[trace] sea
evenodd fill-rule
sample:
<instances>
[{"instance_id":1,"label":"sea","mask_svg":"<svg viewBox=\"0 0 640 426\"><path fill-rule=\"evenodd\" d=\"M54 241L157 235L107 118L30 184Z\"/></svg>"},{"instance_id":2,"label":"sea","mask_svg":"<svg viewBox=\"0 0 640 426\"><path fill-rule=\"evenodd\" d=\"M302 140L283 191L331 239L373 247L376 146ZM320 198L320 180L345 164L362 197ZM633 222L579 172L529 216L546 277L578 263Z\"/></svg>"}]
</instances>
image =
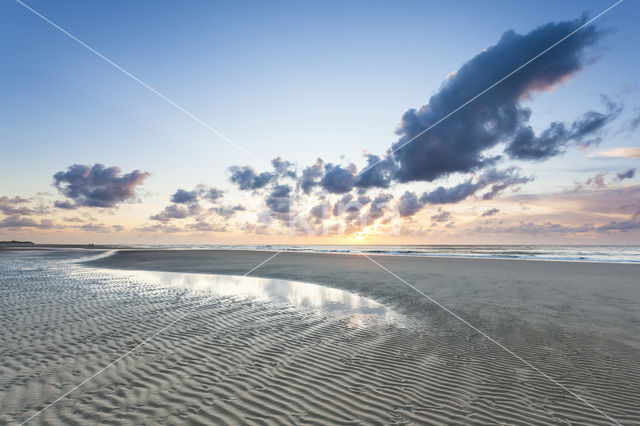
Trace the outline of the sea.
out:
<instances>
[{"instance_id":1,"label":"sea","mask_svg":"<svg viewBox=\"0 0 640 426\"><path fill-rule=\"evenodd\" d=\"M503 259L515 259L549 261L593 262L602 263L640 263L640 245L219 245L197 245L179 244L177 245L135 245L136 248L208 249L249 250L265 250L295 252L384 255L438 257L461 258Z\"/></svg>"}]
</instances>

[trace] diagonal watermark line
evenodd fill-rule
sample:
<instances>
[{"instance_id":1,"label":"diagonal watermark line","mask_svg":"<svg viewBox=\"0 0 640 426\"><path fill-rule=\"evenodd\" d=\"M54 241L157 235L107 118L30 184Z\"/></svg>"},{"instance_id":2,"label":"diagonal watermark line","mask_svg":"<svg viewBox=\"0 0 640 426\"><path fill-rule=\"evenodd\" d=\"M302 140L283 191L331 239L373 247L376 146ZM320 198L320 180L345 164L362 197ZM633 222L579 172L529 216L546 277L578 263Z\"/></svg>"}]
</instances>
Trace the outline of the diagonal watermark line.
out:
<instances>
[{"instance_id":1,"label":"diagonal watermark line","mask_svg":"<svg viewBox=\"0 0 640 426\"><path fill-rule=\"evenodd\" d=\"M49 408L85 384L90 381L115 364L165 331L178 322L184 319L202 305L202 303L196 303L196 306L189 310L185 313L147 338L131 349L126 352L110 363L74 387L63 394L34 414L19 424L21 426L25 424L42 413ZM280 250L273 255L256 266L241 276L246 276L268 262L282 252Z\"/></svg>"},{"instance_id":2,"label":"diagonal watermark line","mask_svg":"<svg viewBox=\"0 0 640 426\"><path fill-rule=\"evenodd\" d=\"M359 176L383 161L391 155L415 140L471 103L498 85L530 64L580 31L617 6L625 0L620 0L615 3L567 35L533 57L488 87L441 118L413 137L396 148L386 153L376 162L366 167L355 176Z\"/></svg>"},{"instance_id":3,"label":"diagonal watermark line","mask_svg":"<svg viewBox=\"0 0 640 426\"><path fill-rule=\"evenodd\" d=\"M603 416L615 424L620 426L620 423L568 388L542 371L526 360L512 351L508 348L488 335L460 316L442 304L397 275L393 272L364 253L360 253L365 257L400 281L402 282L457 319L496 345L543 376Z\"/></svg>"},{"instance_id":4,"label":"diagonal watermark line","mask_svg":"<svg viewBox=\"0 0 640 426\"><path fill-rule=\"evenodd\" d=\"M237 143L190 112L131 73L116 63L70 33L53 22L49 19L20 0L14 0L19 4L79 44L87 49L100 58L114 67L121 72L171 105L188 116L192 119L212 132L225 141L243 152L262 165L268 165L267 163L253 154L245 148Z\"/></svg>"},{"instance_id":5,"label":"diagonal watermark line","mask_svg":"<svg viewBox=\"0 0 640 426\"><path fill-rule=\"evenodd\" d=\"M283 252L282 251L278 251L270 257L259 264L246 273L242 275L243 277L246 276L260 267L271 260L279 254Z\"/></svg>"}]
</instances>

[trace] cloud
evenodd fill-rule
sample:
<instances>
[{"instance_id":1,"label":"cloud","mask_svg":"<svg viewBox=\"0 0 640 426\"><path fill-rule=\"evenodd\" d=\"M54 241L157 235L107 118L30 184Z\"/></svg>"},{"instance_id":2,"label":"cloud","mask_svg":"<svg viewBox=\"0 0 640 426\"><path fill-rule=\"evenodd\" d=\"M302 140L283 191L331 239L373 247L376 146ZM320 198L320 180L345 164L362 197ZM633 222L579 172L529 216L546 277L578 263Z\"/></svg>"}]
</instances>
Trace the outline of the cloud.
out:
<instances>
[{"instance_id":1,"label":"cloud","mask_svg":"<svg viewBox=\"0 0 640 426\"><path fill-rule=\"evenodd\" d=\"M449 221L451 218L451 213L447 211L441 210L440 211L440 212L436 214L431 216L431 221L436 223L445 222Z\"/></svg>"},{"instance_id":2,"label":"cloud","mask_svg":"<svg viewBox=\"0 0 640 426\"><path fill-rule=\"evenodd\" d=\"M428 103L417 110L411 109L404 113L397 131L401 138L392 146L397 165L393 176L400 182L419 181L432 181L455 172L467 173L484 167L496 161L490 157L484 157L483 152L501 142L510 142L527 124L531 112L520 105L521 101L528 98L534 92L549 90L569 78L581 69L587 61L586 54L604 34L593 25L588 26L514 74L424 134L416 136L421 132L512 71L583 24L587 17L577 20L546 24L522 36L512 31L505 32L497 44L485 50L467 62L443 83L439 91L430 98ZM586 131L589 127L576 124L576 131ZM521 147L525 140L521 140L517 146ZM414 141L402 146L415 137Z\"/></svg>"},{"instance_id":3,"label":"cloud","mask_svg":"<svg viewBox=\"0 0 640 426\"><path fill-rule=\"evenodd\" d=\"M198 195L197 191L187 191L183 189L179 189L172 195L171 200L173 203L184 204L192 203L197 201Z\"/></svg>"},{"instance_id":4,"label":"cloud","mask_svg":"<svg viewBox=\"0 0 640 426\"><path fill-rule=\"evenodd\" d=\"M315 218L318 219L326 219L328 216L330 207L328 203L324 202L324 203L319 204L312 207L310 211L310 215Z\"/></svg>"},{"instance_id":5,"label":"cloud","mask_svg":"<svg viewBox=\"0 0 640 426\"><path fill-rule=\"evenodd\" d=\"M614 103L607 97L602 95L603 102L607 108L607 113L592 111L585 113L581 118L576 120L568 127L564 123L554 122L537 137L530 126L523 127L504 151L512 158L522 160L533 160L538 161L562 154L571 143L587 146L600 142L599 134L607 124L619 116L623 108L619 105Z\"/></svg>"},{"instance_id":6,"label":"cloud","mask_svg":"<svg viewBox=\"0 0 640 426\"><path fill-rule=\"evenodd\" d=\"M134 228L135 231L146 233L155 233L159 232L164 233L181 233L186 231L182 228L178 227L174 225L154 224L155 225L150 225Z\"/></svg>"},{"instance_id":7,"label":"cloud","mask_svg":"<svg viewBox=\"0 0 640 426\"><path fill-rule=\"evenodd\" d=\"M481 214L481 217L487 217L492 216L500 212L500 210L496 208L492 208L492 209L487 210Z\"/></svg>"},{"instance_id":8,"label":"cloud","mask_svg":"<svg viewBox=\"0 0 640 426\"><path fill-rule=\"evenodd\" d=\"M59 209L73 210L79 207L78 206L78 205L72 202L68 201L54 201L54 207L61 208Z\"/></svg>"},{"instance_id":9,"label":"cloud","mask_svg":"<svg viewBox=\"0 0 640 426\"><path fill-rule=\"evenodd\" d=\"M430 192L425 192L420 198L421 202L427 204L446 204L457 203L473 195L478 191L491 185L490 190L481 197L486 200L493 199L500 193L509 187L526 183L534 178L520 176L516 168L509 168L504 170L490 169L486 171L477 178L475 182L471 179L449 188L446 188L441 186Z\"/></svg>"},{"instance_id":10,"label":"cloud","mask_svg":"<svg viewBox=\"0 0 640 426\"><path fill-rule=\"evenodd\" d=\"M298 176L297 175L294 169L294 164L280 157L278 157L270 161L273 167L277 174L284 176L288 176L294 179Z\"/></svg>"},{"instance_id":11,"label":"cloud","mask_svg":"<svg viewBox=\"0 0 640 426\"><path fill-rule=\"evenodd\" d=\"M288 185L279 185L274 188L266 199L266 203L270 210L277 216L282 219L286 218L281 214L288 214L290 210L290 204L289 195L292 188Z\"/></svg>"},{"instance_id":12,"label":"cloud","mask_svg":"<svg viewBox=\"0 0 640 426\"><path fill-rule=\"evenodd\" d=\"M35 210L23 205L30 200L18 196L11 198L3 195L0 199L0 211L5 215L30 215L35 213Z\"/></svg>"},{"instance_id":13,"label":"cloud","mask_svg":"<svg viewBox=\"0 0 640 426\"><path fill-rule=\"evenodd\" d=\"M102 233L107 233L121 230L122 227L116 228L118 226L110 227L100 223L87 223L82 225L76 226L74 228L87 232Z\"/></svg>"},{"instance_id":14,"label":"cloud","mask_svg":"<svg viewBox=\"0 0 640 426\"><path fill-rule=\"evenodd\" d=\"M321 185L323 189L330 193L337 194L341 194L346 193L352 190L355 184L355 166L351 165L346 168L329 163L325 166L326 171L321 181Z\"/></svg>"},{"instance_id":15,"label":"cloud","mask_svg":"<svg viewBox=\"0 0 640 426\"><path fill-rule=\"evenodd\" d=\"M210 187L201 183L194 190L190 191L182 189L178 189L170 198L173 203L165 208L157 214L150 216L150 219L164 223L177 219L186 219L194 216L198 222L202 222L204 218L212 213L216 214L227 219L234 215L238 211L245 210L244 206L227 207L218 205L205 210L200 203L203 200L209 201L215 205L221 201L224 191L214 187ZM156 224L145 228L144 232L150 232ZM160 227L159 230L165 230L165 227Z\"/></svg>"},{"instance_id":16,"label":"cloud","mask_svg":"<svg viewBox=\"0 0 640 426\"><path fill-rule=\"evenodd\" d=\"M224 195L225 192L215 187L208 187L202 184L197 186L194 190L190 191L179 189L172 195L171 200L173 203L182 204L189 204L197 202L201 199L204 199L214 203L218 202Z\"/></svg>"},{"instance_id":17,"label":"cloud","mask_svg":"<svg viewBox=\"0 0 640 426\"><path fill-rule=\"evenodd\" d=\"M401 217L407 217L412 216L419 211L420 211L423 205L418 199L415 193L407 191L399 198L398 209L399 213Z\"/></svg>"},{"instance_id":18,"label":"cloud","mask_svg":"<svg viewBox=\"0 0 640 426\"><path fill-rule=\"evenodd\" d=\"M594 185L599 188L606 188L606 184L604 182L604 178L605 174L603 173L599 173L594 176L594 177L590 178L585 181L585 185Z\"/></svg>"},{"instance_id":19,"label":"cloud","mask_svg":"<svg viewBox=\"0 0 640 426\"><path fill-rule=\"evenodd\" d=\"M629 158L640 159L640 147L632 147L628 148L615 148L607 151L603 151L595 153L592 157L597 158Z\"/></svg>"},{"instance_id":20,"label":"cloud","mask_svg":"<svg viewBox=\"0 0 640 426\"><path fill-rule=\"evenodd\" d=\"M213 212L222 217L226 219L228 219L234 215L239 211L243 211L247 209L246 208L240 205L236 205L238 206L230 207L220 206L209 209L209 211Z\"/></svg>"},{"instance_id":21,"label":"cloud","mask_svg":"<svg viewBox=\"0 0 640 426\"><path fill-rule=\"evenodd\" d=\"M299 183L301 188L305 194L309 194L312 188L320 184L319 179L322 177L324 169L324 163L322 159L318 158L314 164L304 169Z\"/></svg>"},{"instance_id":22,"label":"cloud","mask_svg":"<svg viewBox=\"0 0 640 426\"><path fill-rule=\"evenodd\" d=\"M586 22L584 17L576 20L546 24L524 35L509 30L492 46L473 57L447 78L425 106L405 112L397 129L398 138L387 151L398 150L383 158L365 151L364 157L366 165L359 176L356 164L325 163L321 157L308 167L297 169L295 164L280 157L271 160L272 170L259 172L248 166L230 166L230 181L242 190L254 190L254 196L261 196L266 207L260 212L261 218L285 220L290 216L297 217L300 206L312 206L302 215L318 225L326 212L332 209L335 215L330 221L340 221L347 225L368 214L368 220L384 218L393 196L376 194L375 189L395 188L399 184L420 181L432 182L455 174L463 174L461 183L450 187L440 186L421 195L407 191L395 202L401 217L411 217L428 204L439 205L457 203L471 197L486 200L494 199L509 189L516 191L518 186L531 181L532 177L521 176L517 168L497 169L498 164L508 158L530 161L537 161L561 154L570 146L578 145L587 146L598 142L609 123L621 113L622 106L602 95L605 112L589 111L571 122L554 122L537 135L529 125L531 112L525 105L535 93L550 90L569 79L594 58L588 56L605 33L591 24L511 76L422 135L418 134L503 77ZM194 194L185 191L175 202L193 203ZM290 200L302 194L309 196L305 203L292 204ZM185 213L176 208L159 217ZM209 209L223 215L230 214L226 208ZM367 213L363 207L370 203Z\"/></svg>"},{"instance_id":23,"label":"cloud","mask_svg":"<svg viewBox=\"0 0 640 426\"><path fill-rule=\"evenodd\" d=\"M81 223L85 221L79 217L63 217L64 222Z\"/></svg>"},{"instance_id":24,"label":"cloud","mask_svg":"<svg viewBox=\"0 0 640 426\"><path fill-rule=\"evenodd\" d=\"M617 173L616 178L618 181L622 181L626 179L630 179L634 177L636 169L632 168L620 173Z\"/></svg>"},{"instance_id":25,"label":"cloud","mask_svg":"<svg viewBox=\"0 0 640 426\"><path fill-rule=\"evenodd\" d=\"M606 224L600 225L589 224L577 225L566 225L558 223L548 222L539 223L527 222L522 222L518 225L486 227L482 226L474 228L472 232L479 233L501 234L501 233L525 235L556 234L564 235L569 234L610 233L615 232L621 232L625 233L640 229L640 221L633 218L626 221L612 221Z\"/></svg>"},{"instance_id":26,"label":"cloud","mask_svg":"<svg viewBox=\"0 0 640 426\"><path fill-rule=\"evenodd\" d=\"M476 192L479 188L478 184L474 184L470 178L469 180L449 188L447 188L440 186L434 190L423 194L420 199L422 203L435 204L444 204L460 202Z\"/></svg>"},{"instance_id":27,"label":"cloud","mask_svg":"<svg viewBox=\"0 0 640 426\"><path fill-rule=\"evenodd\" d=\"M213 224L203 221L196 221L195 223L187 225L187 229L194 231L203 232L224 232L227 230L226 226Z\"/></svg>"},{"instance_id":28,"label":"cloud","mask_svg":"<svg viewBox=\"0 0 640 426\"><path fill-rule=\"evenodd\" d=\"M159 213L150 217L150 219L162 222L167 222L173 219L182 219L199 214L202 209L197 203L193 203L187 207L183 205L177 204L173 204L166 207Z\"/></svg>"},{"instance_id":29,"label":"cloud","mask_svg":"<svg viewBox=\"0 0 640 426\"><path fill-rule=\"evenodd\" d=\"M395 168L395 163L392 156L388 156L381 160L381 157L371 154L365 154L367 164L361 173L355 179L354 185L359 188L369 188L373 187L380 188L387 188L390 186Z\"/></svg>"},{"instance_id":30,"label":"cloud","mask_svg":"<svg viewBox=\"0 0 640 426\"><path fill-rule=\"evenodd\" d=\"M213 203L217 202L223 197L224 193L224 191L214 187L210 187L212 188L207 188L205 189L203 195L202 193L203 198Z\"/></svg>"},{"instance_id":31,"label":"cloud","mask_svg":"<svg viewBox=\"0 0 640 426\"><path fill-rule=\"evenodd\" d=\"M276 178L275 173L265 172L258 174L249 166L231 166L229 169L231 173L230 180L231 182L236 184L241 190L253 190L262 188Z\"/></svg>"},{"instance_id":32,"label":"cloud","mask_svg":"<svg viewBox=\"0 0 640 426\"><path fill-rule=\"evenodd\" d=\"M12 215L4 218L0 223L0 228L18 229L25 228L51 229L56 226L52 220L44 219L38 222L31 218L27 218L20 216L16 215Z\"/></svg>"},{"instance_id":33,"label":"cloud","mask_svg":"<svg viewBox=\"0 0 640 426\"><path fill-rule=\"evenodd\" d=\"M531 222L522 222L518 225L500 226L480 226L473 229L472 232L476 233L493 234L508 234L529 235L552 234L581 234L593 232L596 230L595 226L591 224L576 226L569 226L557 223L545 222L539 224Z\"/></svg>"},{"instance_id":34,"label":"cloud","mask_svg":"<svg viewBox=\"0 0 640 426\"><path fill-rule=\"evenodd\" d=\"M579 191L571 190L547 194L518 194L503 198L506 201L533 203L544 206L559 206L564 209L575 212L582 212L594 215L601 216L604 214L631 214L640 208L640 185L631 185L633 186L600 189L596 187L587 188Z\"/></svg>"},{"instance_id":35,"label":"cloud","mask_svg":"<svg viewBox=\"0 0 640 426\"><path fill-rule=\"evenodd\" d=\"M481 187L490 186L490 191L482 195L482 200L489 200L493 199L507 189L507 188L527 183L535 179L532 177L520 176L516 168L510 168L500 171L493 169L487 171L479 178L479 183Z\"/></svg>"},{"instance_id":36,"label":"cloud","mask_svg":"<svg viewBox=\"0 0 640 426\"><path fill-rule=\"evenodd\" d=\"M76 164L68 167L67 171L60 171L53 175L54 183L59 192L71 201L55 202L56 207L69 209L83 206L94 207L111 208L122 202L135 200L135 190L137 186L142 185L145 179L150 176L150 173L138 170L122 175L120 167L106 167L102 164L97 163L91 166Z\"/></svg>"},{"instance_id":37,"label":"cloud","mask_svg":"<svg viewBox=\"0 0 640 426\"><path fill-rule=\"evenodd\" d=\"M636 130L640 125L640 108L636 107L634 110L635 115L625 123L622 127L622 131L627 131L632 132Z\"/></svg>"},{"instance_id":38,"label":"cloud","mask_svg":"<svg viewBox=\"0 0 640 426\"><path fill-rule=\"evenodd\" d=\"M597 227L597 232L608 232L612 231L627 232L636 230L640 229L640 222L636 218L635 214L631 220L623 221L613 221L607 224Z\"/></svg>"},{"instance_id":39,"label":"cloud","mask_svg":"<svg viewBox=\"0 0 640 426\"><path fill-rule=\"evenodd\" d=\"M372 219L377 219L381 217L388 211L390 207L390 203L393 198L392 194L381 194L374 199L371 204L368 211L368 217Z\"/></svg>"}]
</instances>

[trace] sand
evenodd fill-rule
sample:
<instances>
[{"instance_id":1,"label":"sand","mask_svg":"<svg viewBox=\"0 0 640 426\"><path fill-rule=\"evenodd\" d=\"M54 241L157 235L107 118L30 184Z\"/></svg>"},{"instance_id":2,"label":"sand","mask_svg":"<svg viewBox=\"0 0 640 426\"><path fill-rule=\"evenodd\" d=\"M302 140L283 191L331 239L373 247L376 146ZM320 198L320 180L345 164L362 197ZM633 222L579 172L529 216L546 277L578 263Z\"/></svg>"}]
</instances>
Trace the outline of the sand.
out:
<instances>
[{"instance_id":1,"label":"sand","mask_svg":"<svg viewBox=\"0 0 640 426\"><path fill-rule=\"evenodd\" d=\"M274 253L253 251L125 250L83 265L69 262L88 254L82 250L0 252L0 423L19 424L167 325L167 329L32 419L29 424L76 424L99 423L130 424L182 423L333 424L411 423L474 424L612 424L608 416L623 424L640 424L640 311L640 268L636 265L375 256L375 260L448 308L589 403L585 403L362 256L295 253L282 253L253 272L251 276L297 280L347 290L372 299L395 311L407 321L355 325L350 315L332 315L266 300L249 299L184 288L134 273L110 272L107 268L243 275Z\"/></svg>"}]
</instances>

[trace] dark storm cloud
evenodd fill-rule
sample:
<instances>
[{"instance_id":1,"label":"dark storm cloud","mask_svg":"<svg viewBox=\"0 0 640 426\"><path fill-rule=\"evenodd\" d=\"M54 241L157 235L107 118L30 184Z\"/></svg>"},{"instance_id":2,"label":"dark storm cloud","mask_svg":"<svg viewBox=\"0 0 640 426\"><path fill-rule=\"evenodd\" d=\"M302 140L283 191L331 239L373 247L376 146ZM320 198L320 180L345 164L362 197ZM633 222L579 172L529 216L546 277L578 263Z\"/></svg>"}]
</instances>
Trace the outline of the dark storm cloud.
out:
<instances>
[{"instance_id":1,"label":"dark storm cloud","mask_svg":"<svg viewBox=\"0 0 640 426\"><path fill-rule=\"evenodd\" d=\"M620 181L627 179L630 179L634 177L636 169L635 168L631 168L633 169L630 169L620 173L617 173L616 178L619 182Z\"/></svg>"},{"instance_id":2,"label":"dark storm cloud","mask_svg":"<svg viewBox=\"0 0 640 426\"><path fill-rule=\"evenodd\" d=\"M600 142L600 133L604 128L608 124L619 115L622 110L621 106L610 101L608 97L602 96L603 102L607 108L607 113L591 111L584 114L580 119L576 120L569 126L559 122L554 122L537 137L530 126L523 127L514 138L506 149L506 153L512 158L523 160L542 160L562 154L571 143L586 146Z\"/></svg>"},{"instance_id":3,"label":"dark storm cloud","mask_svg":"<svg viewBox=\"0 0 640 426\"><path fill-rule=\"evenodd\" d=\"M347 168L329 163L325 166L326 171L321 181L322 188L330 193L339 194L347 193L353 189L355 182L354 169L351 165Z\"/></svg>"},{"instance_id":4,"label":"dark storm cloud","mask_svg":"<svg viewBox=\"0 0 640 426\"><path fill-rule=\"evenodd\" d=\"M184 204L192 203L198 200L198 195L197 191L187 191L183 189L179 189L172 195L171 200L173 203Z\"/></svg>"},{"instance_id":5,"label":"dark storm cloud","mask_svg":"<svg viewBox=\"0 0 640 426\"><path fill-rule=\"evenodd\" d=\"M231 166L229 169L231 173L230 179L232 183L235 183L242 190L253 190L262 188L276 178L275 173L265 172L258 174L249 166Z\"/></svg>"},{"instance_id":6,"label":"dark storm cloud","mask_svg":"<svg viewBox=\"0 0 640 426\"><path fill-rule=\"evenodd\" d=\"M142 184L150 174L139 170L135 170L121 176L121 169L117 167L107 167L97 163L92 166L74 164L65 171L58 172L53 176L55 186L61 193L73 201L57 202L55 206L63 208L80 207L80 206L109 208L114 207L119 203L133 200L135 196L135 190L137 186Z\"/></svg>"},{"instance_id":7,"label":"dark storm cloud","mask_svg":"<svg viewBox=\"0 0 640 426\"><path fill-rule=\"evenodd\" d=\"M519 104L533 92L546 90L568 78L581 69L586 62L585 54L603 35L594 25L586 27L496 86L450 117L402 148L402 145L501 78L509 73L583 24L586 18L576 20L546 24L524 35L509 31L504 34L497 44L485 50L467 62L454 74L446 80L438 92L431 97L428 103L417 110L411 109L404 114L397 131L401 138L392 146L397 166L393 176L401 182L418 181L431 181L455 172L465 173L485 167L492 159L483 156L482 152L501 142L508 142L517 135L529 120L530 111ZM593 122L576 124L575 132L585 132L596 122L595 117L589 117ZM554 128L546 135L550 138L561 129ZM526 142L524 134L520 138L518 148ZM522 151L514 147L512 151L517 155ZM546 147L545 154L554 150Z\"/></svg>"},{"instance_id":8,"label":"dark storm cloud","mask_svg":"<svg viewBox=\"0 0 640 426\"><path fill-rule=\"evenodd\" d=\"M399 215L402 217L407 217L412 216L420 210L424 206L418 199L415 193L407 191L399 198L398 207Z\"/></svg>"}]
</instances>

